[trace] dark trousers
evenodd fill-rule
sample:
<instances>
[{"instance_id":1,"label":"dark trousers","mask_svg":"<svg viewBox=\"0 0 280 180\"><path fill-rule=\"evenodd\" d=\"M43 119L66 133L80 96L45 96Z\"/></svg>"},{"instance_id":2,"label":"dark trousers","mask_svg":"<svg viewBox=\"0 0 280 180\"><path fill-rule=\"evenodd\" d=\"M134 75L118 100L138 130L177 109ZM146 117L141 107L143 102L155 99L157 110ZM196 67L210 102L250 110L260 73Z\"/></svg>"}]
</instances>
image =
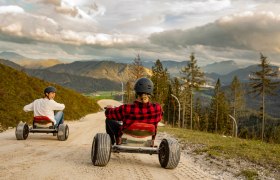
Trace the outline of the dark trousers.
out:
<instances>
[{"instance_id":1,"label":"dark trousers","mask_svg":"<svg viewBox=\"0 0 280 180\"><path fill-rule=\"evenodd\" d=\"M114 120L106 119L105 124L106 122L106 129L107 135L108 133L111 139L111 142L113 145L120 136L121 127L122 127L119 123L118 121Z\"/></svg>"}]
</instances>

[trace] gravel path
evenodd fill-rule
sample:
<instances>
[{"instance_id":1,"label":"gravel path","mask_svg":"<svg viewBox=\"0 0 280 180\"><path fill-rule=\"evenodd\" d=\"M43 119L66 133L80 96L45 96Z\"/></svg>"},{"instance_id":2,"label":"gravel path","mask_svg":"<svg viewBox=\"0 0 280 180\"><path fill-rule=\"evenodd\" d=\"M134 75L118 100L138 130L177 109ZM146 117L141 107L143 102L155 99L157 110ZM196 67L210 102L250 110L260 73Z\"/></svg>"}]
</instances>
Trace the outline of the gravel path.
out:
<instances>
[{"instance_id":1,"label":"gravel path","mask_svg":"<svg viewBox=\"0 0 280 180\"><path fill-rule=\"evenodd\" d=\"M177 168L170 170L161 168L157 155L121 153L112 153L111 158L107 166L103 167L93 166L90 157L92 141L95 134L99 132L105 132L105 119L104 112L99 112L94 114L90 114L78 121L67 122L70 129L70 134L67 141L58 141L56 137L49 134L29 134L28 140L17 141L15 137L15 129L11 129L0 134L0 179L96 179L100 180L113 179L142 179L147 179L151 180L158 179L162 180L166 179L170 180L175 179L204 179L232 179L232 176L226 175L225 177L214 174L207 171L201 162L196 162L185 153L181 153L181 159ZM110 100L101 100L99 103L101 107L110 104L118 106L118 102ZM168 135L160 132L157 136L156 143L160 142L161 139Z\"/></svg>"}]
</instances>

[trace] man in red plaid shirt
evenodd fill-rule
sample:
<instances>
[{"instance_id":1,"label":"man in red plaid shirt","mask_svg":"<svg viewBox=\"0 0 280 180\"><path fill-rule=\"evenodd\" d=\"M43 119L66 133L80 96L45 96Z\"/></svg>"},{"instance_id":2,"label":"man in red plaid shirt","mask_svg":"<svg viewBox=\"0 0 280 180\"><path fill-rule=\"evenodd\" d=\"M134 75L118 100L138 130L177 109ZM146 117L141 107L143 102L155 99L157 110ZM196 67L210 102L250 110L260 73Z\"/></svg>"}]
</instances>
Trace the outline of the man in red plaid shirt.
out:
<instances>
[{"instance_id":1,"label":"man in red plaid shirt","mask_svg":"<svg viewBox=\"0 0 280 180\"><path fill-rule=\"evenodd\" d=\"M108 106L105 112L106 120L106 131L109 135L111 139L112 144L116 143L117 145L122 143L121 142L122 130L124 130L134 123L143 123L154 124L157 131L157 125L160 120L161 122L163 112L161 106L157 103L152 103L149 101L151 95L153 91L153 83L150 79L146 78L141 78L136 81L134 88L136 95L136 99L133 104L125 104L115 108L112 108L112 106ZM119 125L118 121L122 121L123 125Z\"/></svg>"}]
</instances>

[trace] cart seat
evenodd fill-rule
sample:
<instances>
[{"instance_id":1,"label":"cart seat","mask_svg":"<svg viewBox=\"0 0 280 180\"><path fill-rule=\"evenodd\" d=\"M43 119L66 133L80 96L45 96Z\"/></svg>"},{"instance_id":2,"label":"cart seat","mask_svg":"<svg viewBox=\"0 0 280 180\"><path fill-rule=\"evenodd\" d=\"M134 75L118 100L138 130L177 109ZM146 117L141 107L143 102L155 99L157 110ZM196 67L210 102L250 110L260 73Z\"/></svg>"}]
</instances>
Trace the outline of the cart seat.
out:
<instances>
[{"instance_id":1,"label":"cart seat","mask_svg":"<svg viewBox=\"0 0 280 180\"><path fill-rule=\"evenodd\" d=\"M33 119L33 127L36 128L49 128L54 126L53 122L46 116L35 116Z\"/></svg>"},{"instance_id":2,"label":"cart seat","mask_svg":"<svg viewBox=\"0 0 280 180\"><path fill-rule=\"evenodd\" d=\"M127 128L123 130L123 133L127 134L133 137L142 138L144 138L150 136L155 136L156 132L156 128L155 125L151 124L143 123L134 123Z\"/></svg>"}]
</instances>

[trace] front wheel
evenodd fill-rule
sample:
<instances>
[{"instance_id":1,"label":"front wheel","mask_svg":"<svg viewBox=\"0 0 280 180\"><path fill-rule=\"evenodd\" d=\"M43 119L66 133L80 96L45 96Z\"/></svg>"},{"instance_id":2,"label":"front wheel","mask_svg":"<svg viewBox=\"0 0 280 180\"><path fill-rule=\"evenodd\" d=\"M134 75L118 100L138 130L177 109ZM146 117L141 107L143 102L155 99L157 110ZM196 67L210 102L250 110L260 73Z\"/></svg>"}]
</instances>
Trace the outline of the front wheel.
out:
<instances>
[{"instance_id":1,"label":"front wheel","mask_svg":"<svg viewBox=\"0 0 280 180\"><path fill-rule=\"evenodd\" d=\"M60 124L58 127L57 137L59 141L64 141L68 139L69 133L69 128L67 124Z\"/></svg>"},{"instance_id":2,"label":"front wheel","mask_svg":"<svg viewBox=\"0 0 280 180\"><path fill-rule=\"evenodd\" d=\"M16 139L19 140L26 140L28 136L29 132L29 128L27 124L22 122L20 122L17 126L15 131Z\"/></svg>"},{"instance_id":3,"label":"front wheel","mask_svg":"<svg viewBox=\"0 0 280 180\"><path fill-rule=\"evenodd\" d=\"M160 144L159 148L159 152L158 156L161 167L168 169L172 169L176 168L180 160L180 149L179 144L176 139L171 138L167 138L169 139L163 139Z\"/></svg>"},{"instance_id":4,"label":"front wheel","mask_svg":"<svg viewBox=\"0 0 280 180\"><path fill-rule=\"evenodd\" d=\"M110 159L111 153L111 140L109 135L105 133L97 133L94 138L93 140L91 154L91 158L93 165L98 166L106 166Z\"/></svg>"}]
</instances>

